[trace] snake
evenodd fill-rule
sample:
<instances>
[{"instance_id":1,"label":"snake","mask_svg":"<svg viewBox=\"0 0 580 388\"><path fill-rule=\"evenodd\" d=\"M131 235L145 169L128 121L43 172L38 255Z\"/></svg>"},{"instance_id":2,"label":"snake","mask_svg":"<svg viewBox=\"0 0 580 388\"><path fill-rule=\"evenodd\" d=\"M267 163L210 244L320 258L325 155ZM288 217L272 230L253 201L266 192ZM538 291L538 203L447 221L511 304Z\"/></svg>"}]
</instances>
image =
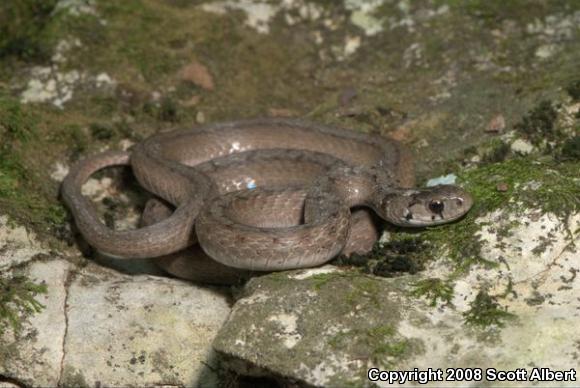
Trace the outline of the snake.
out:
<instances>
[{"instance_id":1,"label":"snake","mask_svg":"<svg viewBox=\"0 0 580 388\"><path fill-rule=\"evenodd\" d=\"M186 279L216 283L226 283L249 274L319 266L342 254L367 253L379 237L377 218L399 227L423 228L452 222L464 217L474 202L468 192L456 185L441 185L416 189L411 154L400 142L379 135L287 118L265 118L216 123L158 133L137 144L129 151L108 151L84 158L73 165L62 183L62 197L73 217L78 230L89 244L103 254L116 258L151 258L170 274ZM81 187L95 172L113 166L129 166L138 183L154 196L145 206L140 227L128 230L116 230L105 225L91 201L82 194Z\"/></svg>"}]
</instances>

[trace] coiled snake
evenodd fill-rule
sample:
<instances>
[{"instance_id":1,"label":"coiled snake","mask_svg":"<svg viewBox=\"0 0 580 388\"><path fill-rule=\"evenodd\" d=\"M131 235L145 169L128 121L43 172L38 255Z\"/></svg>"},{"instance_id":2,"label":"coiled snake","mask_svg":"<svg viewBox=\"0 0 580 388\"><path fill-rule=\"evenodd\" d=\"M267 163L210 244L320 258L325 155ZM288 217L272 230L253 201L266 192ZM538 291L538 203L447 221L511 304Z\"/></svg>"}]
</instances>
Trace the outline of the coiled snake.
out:
<instances>
[{"instance_id":1,"label":"coiled snake","mask_svg":"<svg viewBox=\"0 0 580 388\"><path fill-rule=\"evenodd\" d=\"M377 136L290 119L261 119L221 123L157 134L136 145L131 152L113 151L86 158L72 167L62 186L63 198L73 215L78 228L88 243L107 255L125 258L158 258L156 262L175 276L209 282L227 282L245 271L272 271L321 265L341 253L364 252L370 249L378 236L369 208L388 222L399 226L422 227L451 222L463 216L473 204L470 195L457 186L442 185L424 189L409 188L414 184L412 163L408 153L398 142ZM161 199L153 199L146 205L141 228L123 231L113 230L104 225L89 200L81 194L81 186L96 171L112 165L129 165L141 186ZM190 247L197 241L211 260L199 249Z\"/></svg>"}]
</instances>

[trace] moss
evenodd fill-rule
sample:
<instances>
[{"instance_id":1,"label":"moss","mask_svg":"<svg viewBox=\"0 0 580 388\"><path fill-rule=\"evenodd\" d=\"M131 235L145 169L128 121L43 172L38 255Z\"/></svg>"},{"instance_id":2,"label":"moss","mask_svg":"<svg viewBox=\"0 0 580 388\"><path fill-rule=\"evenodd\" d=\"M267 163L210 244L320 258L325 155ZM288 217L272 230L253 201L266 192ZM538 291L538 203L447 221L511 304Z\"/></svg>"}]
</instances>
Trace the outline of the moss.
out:
<instances>
[{"instance_id":1,"label":"moss","mask_svg":"<svg viewBox=\"0 0 580 388\"><path fill-rule=\"evenodd\" d=\"M470 15L473 19L482 21L490 27L496 26L504 20L510 20L521 23L532 22L536 19L550 13L554 14L559 11L566 12L570 12L570 8L577 9L578 5L573 2L565 0L554 0L549 2L545 2L540 0L514 0L507 2L500 0L436 0L435 4L439 6L444 5L448 5L454 11Z\"/></svg>"},{"instance_id":2,"label":"moss","mask_svg":"<svg viewBox=\"0 0 580 388\"><path fill-rule=\"evenodd\" d=\"M0 277L0 337L9 327L17 333L21 330L23 321L31 314L39 313L45 306L36 300L37 295L47 293L47 288L44 283L38 284L23 276L17 276L10 278L6 278Z\"/></svg>"},{"instance_id":3,"label":"moss","mask_svg":"<svg viewBox=\"0 0 580 388\"><path fill-rule=\"evenodd\" d=\"M7 154L6 151L0 151L0 198L13 198L17 196L20 178L21 180L24 175L24 171L21 165Z\"/></svg>"},{"instance_id":4,"label":"moss","mask_svg":"<svg viewBox=\"0 0 580 388\"><path fill-rule=\"evenodd\" d=\"M483 156L481 159L483 163L495 163L500 162L506 160L511 153L511 145L505 142L500 139L494 139L483 149Z\"/></svg>"},{"instance_id":5,"label":"moss","mask_svg":"<svg viewBox=\"0 0 580 388\"><path fill-rule=\"evenodd\" d=\"M114 136L114 131L112 127L107 123L92 123L90 127L91 136L96 139L102 141L109 140Z\"/></svg>"},{"instance_id":6,"label":"moss","mask_svg":"<svg viewBox=\"0 0 580 388\"><path fill-rule=\"evenodd\" d=\"M377 281L363 276L354 277L351 283L351 288L346 295L345 299L353 308L362 304L369 304L375 307L380 307L380 303L381 287Z\"/></svg>"},{"instance_id":7,"label":"moss","mask_svg":"<svg viewBox=\"0 0 580 388\"><path fill-rule=\"evenodd\" d=\"M335 335L329 339L330 346L335 349L342 349L348 344L358 351L360 359L365 361L373 365L379 365L385 367L392 366L401 362L417 351L420 346L412 340L406 338L402 338L397 334L397 330L390 324L375 326L365 329L356 329L346 332L342 332Z\"/></svg>"},{"instance_id":8,"label":"moss","mask_svg":"<svg viewBox=\"0 0 580 388\"><path fill-rule=\"evenodd\" d=\"M83 130L82 126L72 123L74 124L63 125L63 136L67 141L70 145L70 151L72 155L75 160L77 158L86 151L89 145L89 139L87 135Z\"/></svg>"},{"instance_id":9,"label":"moss","mask_svg":"<svg viewBox=\"0 0 580 388\"><path fill-rule=\"evenodd\" d=\"M456 272L461 273L476 262L488 266L495 264L484 261L480 253L481 242L477 234L482 226L474 222L476 218L498 209L518 213L530 208L537 208L546 213L552 213L565 220L571 213L580 210L580 199L577 194L580 189L580 183L574 179L578 170L578 163L566 162L558 163L551 161L540 162L525 158L520 158L499 163L491 164L464 173L460 178L463 185L474 198L474 206L464 219L460 222L427 229L421 236L437 250L443 249L456 264ZM506 190L498 190L497 184L505 185Z\"/></svg>"},{"instance_id":10,"label":"moss","mask_svg":"<svg viewBox=\"0 0 580 388\"><path fill-rule=\"evenodd\" d=\"M117 122L103 121L97 122L92 122L85 127L76 123L72 123L64 124L57 132L56 130L51 139L52 143L66 143L68 146L68 150L73 160L77 159L97 145L106 144L112 144L126 138L137 139L130 125L124 121Z\"/></svg>"},{"instance_id":11,"label":"moss","mask_svg":"<svg viewBox=\"0 0 580 388\"><path fill-rule=\"evenodd\" d=\"M540 208L544 213L550 212L562 218L566 217L572 212L577 211L580 205L580 199L577 195L580 185L574 178L577 174L579 164L572 162L566 162L558 163L551 160L542 161L526 158L512 160L499 164L493 164L466 173L462 179L466 187L476 198L480 205L476 205L476 210L485 210L490 211L501 208L509 210L518 211L529 208ZM506 191L501 191L496 188L497 183L504 183L508 186Z\"/></svg>"},{"instance_id":12,"label":"moss","mask_svg":"<svg viewBox=\"0 0 580 388\"><path fill-rule=\"evenodd\" d=\"M89 387L90 386L87 382L82 372L73 367L69 366L65 366L59 386Z\"/></svg>"},{"instance_id":13,"label":"moss","mask_svg":"<svg viewBox=\"0 0 580 388\"><path fill-rule=\"evenodd\" d=\"M345 300L353 307L361 303L365 304L369 303L374 306L379 306L380 287L376 280L356 271L346 271L334 272L323 274L316 274L307 279L317 291L328 285L335 285L336 280L343 279L348 279L348 289L345 293Z\"/></svg>"},{"instance_id":14,"label":"moss","mask_svg":"<svg viewBox=\"0 0 580 388\"><path fill-rule=\"evenodd\" d=\"M0 99L0 134L4 140L0 143L0 207L4 213L28 223L42 224L49 229L63 224L65 219L65 213L62 207L48 197L46 192L40 189L41 185L33 171L25 163L26 150L35 142L38 131L39 119L33 109L25 107L13 99Z\"/></svg>"},{"instance_id":15,"label":"moss","mask_svg":"<svg viewBox=\"0 0 580 388\"><path fill-rule=\"evenodd\" d=\"M439 301L440 302L449 305L453 297L453 286L449 281L445 281L438 278L427 278L429 279L424 279L417 282L413 285L414 289L411 293L414 296L427 298L430 302L430 306L435 307Z\"/></svg>"},{"instance_id":16,"label":"moss","mask_svg":"<svg viewBox=\"0 0 580 388\"><path fill-rule=\"evenodd\" d=\"M395 360L398 362L402 359L404 359L405 354L409 352L408 346L409 348L410 341L406 339L401 339L397 340L395 335L396 331L391 325L383 325L367 330L364 334L364 340L371 350L371 353L369 359L373 364L388 365Z\"/></svg>"},{"instance_id":17,"label":"moss","mask_svg":"<svg viewBox=\"0 0 580 388\"><path fill-rule=\"evenodd\" d=\"M155 103L151 102L145 104L143 109L145 113L156 119L160 121L171 122L175 122L179 121L179 109L177 105L176 101L169 97L164 97L159 103Z\"/></svg>"},{"instance_id":18,"label":"moss","mask_svg":"<svg viewBox=\"0 0 580 388\"><path fill-rule=\"evenodd\" d=\"M566 140L563 144L560 154L560 160L569 160L580 161L580 136L575 136L570 139Z\"/></svg>"},{"instance_id":19,"label":"moss","mask_svg":"<svg viewBox=\"0 0 580 388\"><path fill-rule=\"evenodd\" d=\"M327 289L340 288L346 303L344 307L347 309L374 308L380 307L382 297L383 297L380 281L373 277L365 274L356 269L346 270L313 275L305 279L312 287L319 292L325 292ZM287 281L288 277L282 272L268 274L266 278L270 281L280 282Z\"/></svg>"},{"instance_id":20,"label":"moss","mask_svg":"<svg viewBox=\"0 0 580 388\"><path fill-rule=\"evenodd\" d=\"M17 1L4 1L0 3L0 58L6 56L13 55L21 58L30 59L47 58L50 54L50 40L46 33L51 17L58 0L21 0Z\"/></svg>"},{"instance_id":21,"label":"moss","mask_svg":"<svg viewBox=\"0 0 580 388\"><path fill-rule=\"evenodd\" d=\"M54 228L64 224L66 215L63 207L57 203L53 203L32 188L28 180L29 170L20 163L15 156L10 154L5 151L0 150L0 206L4 213L26 223L41 224L48 228Z\"/></svg>"},{"instance_id":22,"label":"moss","mask_svg":"<svg viewBox=\"0 0 580 388\"><path fill-rule=\"evenodd\" d=\"M308 278L312 283L313 287L317 290L319 290L334 279L346 277L351 278L355 275L350 272L331 272L329 273L316 274ZM279 276L280 273L274 274ZM287 279L286 277L283 278Z\"/></svg>"},{"instance_id":23,"label":"moss","mask_svg":"<svg viewBox=\"0 0 580 388\"><path fill-rule=\"evenodd\" d=\"M572 99L572 100L576 102L580 101L580 80L576 80L576 81L570 83L566 88L566 90L569 95Z\"/></svg>"},{"instance_id":24,"label":"moss","mask_svg":"<svg viewBox=\"0 0 580 388\"><path fill-rule=\"evenodd\" d=\"M391 240L383 244L376 244L370 253L364 255L354 254L349 257L342 256L333 261L333 264L340 266L353 266L359 268L362 272L384 277L391 277L399 275L403 273L409 273L413 274L419 272L423 267L424 258L421 253L425 248L425 241L419 236L412 233L397 233Z\"/></svg>"},{"instance_id":25,"label":"moss","mask_svg":"<svg viewBox=\"0 0 580 388\"><path fill-rule=\"evenodd\" d=\"M120 79L143 86L143 82L157 84L169 74L177 70L180 63L178 50L173 50L168 40L181 32L182 24L178 21L180 17L172 12L169 6L141 0L126 2L120 2L104 0L98 3L98 12L107 22L106 26L100 23L99 19L91 15L82 15L74 18L70 18L63 22L61 28L73 33L83 42L83 47L78 50L78 56L70 59L76 62L81 62L84 68L104 70L113 70L112 73L121 77Z\"/></svg>"},{"instance_id":26,"label":"moss","mask_svg":"<svg viewBox=\"0 0 580 388\"><path fill-rule=\"evenodd\" d=\"M469 325L483 328L494 325L502 328L505 325L506 321L515 319L515 315L508 312L499 305L494 297L490 296L486 291L480 291L473 302L470 305L470 310L466 311L463 315L465 322Z\"/></svg>"},{"instance_id":27,"label":"moss","mask_svg":"<svg viewBox=\"0 0 580 388\"><path fill-rule=\"evenodd\" d=\"M346 295L346 299L350 305L355 305L365 299L376 305L378 303L377 294L381 291L375 281L356 271L342 271L340 272L334 272L323 274L317 274L310 277L308 279L316 290L320 290L327 285L332 284L338 279L348 279L348 285L349 289Z\"/></svg>"},{"instance_id":28,"label":"moss","mask_svg":"<svg viewBox=\"0 0 580 388\"><path fill-rule=\"evenodd\" d=\"M558 114L557 107L552 102L545 100L538 104L536 108L535 108L522 118L522 121L513 127L536 146L542 146L547 142L557 141L562 139L563 134L559 128L555 125Z\"/></svg>"},{"instance_id":29,"label":"moss","mask_svg":"<svg viewBox=\"0 0 580 388\"><path fill-rule=\"evenodd\" d=\"M0 137L4 138L4 146L6 146L8 141L14 140L25 141L29 140L36 133L35 129L38 119L38 117L29 111L23 109L20 103L13 99L5 97L0 97Z\"/></svg>"}]
</instances>

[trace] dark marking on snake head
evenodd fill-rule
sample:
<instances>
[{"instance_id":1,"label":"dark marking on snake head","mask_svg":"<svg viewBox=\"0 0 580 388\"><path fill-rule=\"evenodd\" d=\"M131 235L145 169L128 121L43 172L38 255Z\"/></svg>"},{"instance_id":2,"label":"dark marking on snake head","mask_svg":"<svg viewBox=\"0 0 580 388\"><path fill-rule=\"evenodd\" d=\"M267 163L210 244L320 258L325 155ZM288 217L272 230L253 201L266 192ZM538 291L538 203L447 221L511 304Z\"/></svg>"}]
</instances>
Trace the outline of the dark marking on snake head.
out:
<instances>
[{"instance_id":1,"label":"dark marking on snake head","mask_svg":"<svg viewBox=\"0 0 580 388\"><path fill-rule=\"evenodd\" d=\"M438 200L433 200L428 204L429 208L432 212L440 215L443 211L444 209L444 204L442 201Z\"/></svg>"}]
</instances>

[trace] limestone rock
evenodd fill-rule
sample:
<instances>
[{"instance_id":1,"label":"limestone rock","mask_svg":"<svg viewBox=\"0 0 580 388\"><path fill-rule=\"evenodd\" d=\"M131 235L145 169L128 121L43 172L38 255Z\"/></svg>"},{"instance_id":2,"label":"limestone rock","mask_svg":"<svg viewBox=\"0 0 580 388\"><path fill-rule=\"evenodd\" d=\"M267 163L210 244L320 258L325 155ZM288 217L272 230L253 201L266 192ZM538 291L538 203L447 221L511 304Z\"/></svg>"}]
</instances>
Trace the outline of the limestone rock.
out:
<instances>
[{"instance_id":1,"label":"limestone rock","mask_svg":"<svg viewBox=\"0 0 580 388\"><path fill-rule=\"evenodd\" d=\"M15 384L8 382L0 381L0 388L19 388L19 386Z\"/></svg>"},{"instance_id":2,"label":"limestone rock","mask_svg":"<svg viewBox=\"0 0 580 388\"><path fill-rule=\"evenodd\" d=\"M453 366L510 370L525 368L529 377L534 367L580 372L577 361L578 353L580 313L578 307L580 288L576 275L579 266L578 251L580 214L573 215L565 222L550 214L541 214L532 209L519 215L495 212L481 218L484 259L497 265L475 266L452 282L453 297L449 304L437 303L433 306L415 292L418 282L432 277L445 278L449 271L445 256L437 260L419 275L384 279L330 267L270 275L250 280L233 310L231 316L218 335L214 346L228 367L243 375L257 376L271 374L301 384L318 386L371 385L367 378L367 369L375 367L382 370L443 369ZM484 290L498 303L482 307L478 296ZM577 386L577 381L546 382L542 386ZM508 234L497 235L492 231L503 226L512 228ZM501 323L488 315L496 313L506 317ZM479 326L476 319L491 319L491 324ZM529 386L530 381L509 383L515 386ZM505 385L505 381L485 382L492 386ZM465 385L465 382L445 382L446 386Z\"/></svg>"},{"instance_id":3,"label":"limestone rock","mask_svg":"<svg viewBox=\"0 0 580 388\"><path fill-rule=\"evenodd\" d=\"M259 376L270 374L317 386L343 386L348 383L359 384L364 381L367 364L397 365L425 351L420 339L411 337L405 338L397 332L404 314L412 314L417 308L411 305L406 295L411 277L387 280L339 270L329 265L318 269L295 271L270 275L253 279L247 285L243 297L237 302L228 321L221 330L214 344L215 349L221 354L228 366L243 375Z\"/></svg>"},{"instance_id":4,"label":"limestone rock","mask_svg":"<svg viewBox=\"0 0 580 388\"><path fill-rule=\"evenodd\" d=\"M38 241L35 234L22 226L16 225L12 225L8 217L0 215L0 273L9 268L26 262L36 255L47 252Z\"/></svg>"},{"instance_id":5,"label":"limestone rock","mask_svg":"<svg viewBox=\"0 0 580 388\"><path fill-rule=\"evenodd\" d=\"M81 385L96 386L147 386L160 385L213 386L216 377L207 365L214 364L210 343L230 311L225 297L217 289L203 288L173 279L150 276L128 276L90 263L81 268L62 258L44 258L31 261L17 270L35 282L45 282L49 293L36 297L46 308L23 323L23 328L17 335L8 330L0 340L0 375L31 386ZM2 276L10 275L8 270Z\"/></svg>"},{"instance_id":6,"label":"limestone rock","mask_svg":"<svg viewBox=\"0 0 580 388\"><path fill-rule=\"evenodd\" d=\"M34 282L43 282L47 284L48 291L47 295L37 295L36 300L46 307L41 312L27 317L27 321L23 323L23 330L17 335L12 331L7 331L0 338L0 375L10 377L29 386L56 386L59 380L61 364L63 357L63 343L66 331L65 305L66 301L66 279L73 266L61 258L46 262L42 261L30 262L23 273ZM1 273L2 277L11 273Z\"/></svg>"},{"instance_id":7,"label":"limestone rock","mask_svg":"<svg viewBox=\"0 0 580 388\"><path fill-rule=\"evenodd\" d=\"M207 370L203 362L209 362L211 341L227 315L229 310L224 297L213 290L196 287L186 282L148 276L112 276L106 272L96 275L94 270L73 280L69 289L68 312L69 329L65 344L64 373L63 383L80 372L89 385L93 385L98 381L106 385L120 386L133 385L140 386L158 384L192 385L196 383Z\"/></svg>"}]
</instances>

